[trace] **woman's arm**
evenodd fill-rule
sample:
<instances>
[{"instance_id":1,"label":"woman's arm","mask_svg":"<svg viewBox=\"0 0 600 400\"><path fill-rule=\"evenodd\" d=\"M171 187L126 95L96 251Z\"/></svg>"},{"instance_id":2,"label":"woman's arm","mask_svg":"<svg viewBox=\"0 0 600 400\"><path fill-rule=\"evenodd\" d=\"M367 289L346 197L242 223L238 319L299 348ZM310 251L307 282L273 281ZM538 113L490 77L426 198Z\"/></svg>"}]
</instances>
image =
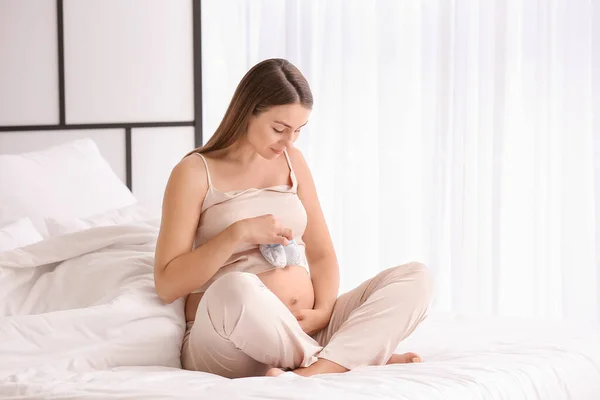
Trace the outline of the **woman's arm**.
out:
<instances>
[{"instance_id":1,"label":"woman's arm","mask_svg":"<svg viewBox=\"0 0 600 400\"><path fill-rule=\"evenodd\" d=\"M333 245L317 194L315 185L309 168L300 150L291 147L288 151L298 182L298 195L306 209L308 222L302 239L306 245L306 252L315 292L315 310L322 310L327 317L326 324L329 319L338 294L339 286L339 266Z\"/></svg>"},{"instance_id":2,"label":"woman's arm","mask_svg":"<svg viewBox=\"0 0 600 400\"><path fill-rule=\"evenodd\" d=\"M237 222L199 247L192 251L201 210L201 205L208 189L206 170L200 158L193 155L187 157L174 167L166 187L163 201L161 225L156 247L154 273L156 292L163 302L170 303L204 285L228 259L243 238L243 231Z\"/></svg>"}]
</instances>

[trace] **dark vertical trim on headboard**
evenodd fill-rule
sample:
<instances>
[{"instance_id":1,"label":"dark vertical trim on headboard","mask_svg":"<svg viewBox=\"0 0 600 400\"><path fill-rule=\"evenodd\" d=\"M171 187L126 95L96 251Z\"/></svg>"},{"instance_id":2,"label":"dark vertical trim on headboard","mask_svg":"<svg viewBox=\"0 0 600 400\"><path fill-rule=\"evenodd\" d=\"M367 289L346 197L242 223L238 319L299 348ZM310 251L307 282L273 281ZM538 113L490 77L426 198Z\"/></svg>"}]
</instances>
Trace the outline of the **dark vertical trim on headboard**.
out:
<instances>
[{"instance_id":1,"label":"dark vertical trim on headboard","mask_svg":"<svg viewBox=\"0 0 600 400\"><path fill-rule=\"evenodd\" d=\"M132 184L132 143L131 128L129 127L125 129L125 139L126 173L126 184L130 191L133 191Z\"/></svg>"},{"instance_id":2,"label":"dark vertical trim on headboard","mask_svg":"<svg viewBox=\"0 0 600 400\"><path fill-rule=\"evenodd\" d=\"M192 0L193 4L192 8L193 16L193 45L194 79L194 106L195 132L194 136L195 140L195 146L199 147L203 145L203 136L202 93L202 43L201 20L201 0Z\"/></svg>"},{"instance_id":3,"label":"dark vertical trim on headboard","mask_svg":"<svg viewBox=\"0 0 600 400\"><path fill-rule=\"evenodd\" d=\"M64 58L64 29L63 6L63 0L56 0L57 24L57 32L58 62L58 82L59 104L59 125L62 126L66 125L65 87Z\"/></svg>"}]
</instances>

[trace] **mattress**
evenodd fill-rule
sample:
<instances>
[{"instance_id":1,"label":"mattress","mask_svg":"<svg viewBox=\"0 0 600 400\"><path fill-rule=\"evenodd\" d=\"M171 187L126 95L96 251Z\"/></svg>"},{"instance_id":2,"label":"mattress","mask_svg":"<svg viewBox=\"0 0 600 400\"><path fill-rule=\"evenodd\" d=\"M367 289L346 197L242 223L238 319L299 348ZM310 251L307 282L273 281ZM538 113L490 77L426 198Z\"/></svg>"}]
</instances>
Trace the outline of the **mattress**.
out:
<instances>
[{"instance_id":1,"label":"mattress","mask_svg":"<svg viewBox=\"0 0 600 400\"><path fill-rule=\"evenodd\" d=\"M91 229L45 240L16 250L0 253L0 398L5 399L318 399L394 399L445 400L456 399L509 400L600 400L600 327L594 324L511 318L499 318L433 313L397 348L398 352L415 351L423 357L423 363L359 368L344 374L333 374L304 378L289 372L275 378L260 377L230 380L209 374L182 370L179 358L180 346L185 327L182 300L165 306L157 299L153 289L152 258L159 221L145 221Z\"/></svg>"},{"instance_id":2,"label":"mattress","mask_svg":"<svg viewBox=\"0 0 600 400\"><path fill-rule=\"evenodd\" d=\"M50 368L28 370L6 376L0 380L0 397L4 399L37 399L42 398L65 399L142 399L391 399L448 400L452 399L519 400L600 400L600 332L597 327L545 321L434 315L428 318L397 350L417 351L424 357L424 363L361 368L344 374L333 374L303 378L290 372L276 378L259 377L230 380L209 374L162 367L123 367L81 373Z\"/></svg>"}]
</instances>

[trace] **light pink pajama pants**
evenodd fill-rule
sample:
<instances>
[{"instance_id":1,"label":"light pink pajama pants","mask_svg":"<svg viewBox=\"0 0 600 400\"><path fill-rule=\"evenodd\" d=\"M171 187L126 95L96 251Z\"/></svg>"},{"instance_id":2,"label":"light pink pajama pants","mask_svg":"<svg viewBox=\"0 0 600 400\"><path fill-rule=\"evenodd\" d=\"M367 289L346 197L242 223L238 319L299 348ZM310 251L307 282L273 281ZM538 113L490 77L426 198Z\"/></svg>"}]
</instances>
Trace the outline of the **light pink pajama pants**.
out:
<instances>
[{"instance_id":1,"label":"light pink pajama pants","mask_svg":"<svg viewBox=\"0 0 600 400\"><path fill-rule=\"evenodd\" d=\"M231 378L263 375L270 366L288 369L309 366L320 358L332 361L348 369L370 365L382 365L386 363L400 342L409 335L426 316L432 298L433 286L429 272L424 265L414 262L385 270L356 288L340 296L336 301L330 322L325 328L312 337L305 333L289 309L252 273L232 272L221 277L208 288L199 304L195 321L188 324L183 343L182 354L182 364L185 369L207 372Z\"/></svg>"}]
</instances>

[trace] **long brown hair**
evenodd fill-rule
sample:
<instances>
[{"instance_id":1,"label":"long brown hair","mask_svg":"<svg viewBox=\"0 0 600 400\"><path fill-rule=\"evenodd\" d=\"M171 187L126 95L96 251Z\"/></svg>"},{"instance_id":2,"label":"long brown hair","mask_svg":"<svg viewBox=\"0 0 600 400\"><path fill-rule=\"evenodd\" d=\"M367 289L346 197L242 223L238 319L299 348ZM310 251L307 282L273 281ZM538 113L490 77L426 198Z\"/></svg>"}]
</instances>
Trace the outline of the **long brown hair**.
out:
<instances>
[{"instance_id":1,"label":"long brown hair","mask_svg":"<svg viewBox=\"0 0 600 400\"><path fill-rule=\"evenodd\" d=\"M309 84L298 68L285 59L274 58L265 60L257 64L248 71L239 83L222 120L215 132L206 144L191 151L186 156L195 152L205 153L226 148L232 145L246 132L249 118L253 115L257 115L273 106L291 104L299 104L312 110L313 99Z\"/></svg>"}]
</instances>

